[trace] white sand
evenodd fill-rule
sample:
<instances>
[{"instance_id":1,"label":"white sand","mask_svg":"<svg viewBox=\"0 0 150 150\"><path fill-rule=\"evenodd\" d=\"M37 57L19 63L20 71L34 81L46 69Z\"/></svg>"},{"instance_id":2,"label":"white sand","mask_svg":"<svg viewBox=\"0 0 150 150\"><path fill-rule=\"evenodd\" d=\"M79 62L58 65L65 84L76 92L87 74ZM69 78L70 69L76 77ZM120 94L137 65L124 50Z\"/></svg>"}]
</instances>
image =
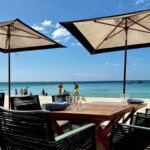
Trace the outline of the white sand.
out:
<instances>
[{"instance_id":1,"label":"white sand","mask_svg":"<svg viewBox=\"0 0 150 150\"><path fill-rule=\"evenodd\" d=\"M117 103L121 103L121 99L119 98L104 98L90 97L85 97L86 102L112 102L113 104L113 102ZM40 101L41 105L45 103L49 103L53 101L52 100L51 96L39 96ZM145 110L145 108L150 108L150 99L145 99L139 98L143 100L144 100L144 101L147 105L148 106L142 109L138 110L138 112L144 112ZM4 107L7 108L8 108L8 96L5 96L5 103Z\"/></svg>"}]
</instances>

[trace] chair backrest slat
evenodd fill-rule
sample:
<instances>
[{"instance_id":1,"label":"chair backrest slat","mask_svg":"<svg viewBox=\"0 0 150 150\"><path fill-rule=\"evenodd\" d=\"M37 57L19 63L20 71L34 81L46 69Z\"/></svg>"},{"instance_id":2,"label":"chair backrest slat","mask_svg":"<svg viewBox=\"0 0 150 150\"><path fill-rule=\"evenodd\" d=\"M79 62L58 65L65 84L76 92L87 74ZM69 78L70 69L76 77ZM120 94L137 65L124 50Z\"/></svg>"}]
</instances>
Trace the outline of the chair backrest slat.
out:
<instances>
[{"instance_id":1,"label":"chair backrest slat","mask_svg":"<svg viewBox=\"0 0 150 150\"><path fill-rule=\"evenodd\" d=\"M11 109L18 110L41 110L41 106L40 104L39 97L36 95L32 96L19 96L11 97L10 99Z\"/></svg>"}]
</instances>

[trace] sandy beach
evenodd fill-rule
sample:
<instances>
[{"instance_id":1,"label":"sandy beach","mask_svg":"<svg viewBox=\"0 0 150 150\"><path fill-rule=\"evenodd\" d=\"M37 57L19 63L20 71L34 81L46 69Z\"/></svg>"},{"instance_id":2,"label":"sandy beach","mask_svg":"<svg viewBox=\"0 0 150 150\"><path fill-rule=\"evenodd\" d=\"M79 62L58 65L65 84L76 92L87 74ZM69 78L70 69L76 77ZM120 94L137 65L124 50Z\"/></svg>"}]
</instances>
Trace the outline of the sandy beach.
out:
<instances>
[{"instance_id":1,"label":"sandy beach","mask_svg":"<svg viewBox=\"0 0 150 150\"><path fill-rule=\"evenodd\" d=\"M87 103L88 102L93 102L108 103L106 102L115 103L120 103L121 105L121 99L119 98L108 98L94 97L84 97ZM41 106L43 104L52 102L52 97L50 96L39 96ZM146 99L142 99L143 100L144 100L144 103L148 104L146 105L148 106L142 109L138 110L138 112L145 112L145 110L146 108L150 108L150 99ZM4 107L7 108L8 108L8 96L5 96L5 100ZM141 97L140 99L141 100Z\"/></svg>"}]
</instances>

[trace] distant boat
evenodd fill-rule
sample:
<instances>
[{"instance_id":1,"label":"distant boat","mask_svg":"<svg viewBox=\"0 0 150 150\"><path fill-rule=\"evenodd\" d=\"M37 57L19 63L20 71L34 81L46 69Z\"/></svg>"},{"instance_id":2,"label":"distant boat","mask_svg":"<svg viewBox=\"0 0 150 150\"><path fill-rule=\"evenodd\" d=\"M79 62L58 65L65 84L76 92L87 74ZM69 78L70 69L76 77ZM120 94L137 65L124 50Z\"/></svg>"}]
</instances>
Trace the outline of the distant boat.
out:
<instances>
[{"instance_id":1,"label":"distant boat","mask_svg":"<svg viewBox=\"0 0 150 150\"><path fill-rule=\"evenodd\" d=\"M143 81L141 80L137 80L136 83L143 83Z\"/></svg>"},{"instance_id":2,"label":"distant boat","mask_svg":"<svg viewBox=\"0 0 150 150\"><path fill-rule=\"evenodd\" d=\"M132 84L132 82L130 81L126 82L129 84Z\"/></svg>"}]
</instances>

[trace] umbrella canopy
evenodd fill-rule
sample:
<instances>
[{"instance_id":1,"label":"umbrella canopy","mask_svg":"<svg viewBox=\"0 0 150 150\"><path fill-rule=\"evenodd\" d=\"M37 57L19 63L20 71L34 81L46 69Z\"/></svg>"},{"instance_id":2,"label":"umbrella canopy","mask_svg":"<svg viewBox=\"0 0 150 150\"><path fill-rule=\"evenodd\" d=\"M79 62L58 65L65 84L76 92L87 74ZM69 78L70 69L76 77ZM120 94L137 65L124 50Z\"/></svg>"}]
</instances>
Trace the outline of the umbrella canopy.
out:
<instances>
[{"instance_id":1,"label":"umbrella canopy","mask_svg":"<svg viewBox=\"0 0 150 150\"><path fill-rule=\"evenodd\" d=\"M10 47L10 52L26 51L30 50L29 51L33 50L54 48L63 47L62 45L56 42L49 38L37 31L27 25L20 20L18 19L15 20L6 22L1 22L0 25L0 51L6 53L9 51L9 45Z\"/></svg>"},{"instance_id":2,"label":"umbrella canopy","mask_svg":"<svg viewBox=\"0 0 150 150\"><path fill-rule=\"evenodd\" d=\"M12 52L29 51L41 49L46 49L63 47L65 47L49 38L37 31L27 25L20 20L18 19L10 21L0 23L0 51L4 53L8 53L8 63L9 69L8 74L9 72L8 79L8 95L10 99L10 97L10 58L10 53Z\"/></svg>"},{"instance_id":3,"label":"umbrella canopy","mask_svg":"<svg viewBox=\"0 0 150 150\"><path fill-rule=\"evenodd\" d=\"M132 13L124 14L113 16L99 18L95 18L86 20L73 21L69 22L63 22L59 24L61 24L71 32L82 44L90 53L90 54L94 54L101 53L117 51L121 50L125 50L124 60L125 58L124 67L123 88L123 94L125 94L126 69L127 53L127 49L146 47L150 46L150 10L144 10L146 11L141 11Z\"/></svg>"}]
</instances>

